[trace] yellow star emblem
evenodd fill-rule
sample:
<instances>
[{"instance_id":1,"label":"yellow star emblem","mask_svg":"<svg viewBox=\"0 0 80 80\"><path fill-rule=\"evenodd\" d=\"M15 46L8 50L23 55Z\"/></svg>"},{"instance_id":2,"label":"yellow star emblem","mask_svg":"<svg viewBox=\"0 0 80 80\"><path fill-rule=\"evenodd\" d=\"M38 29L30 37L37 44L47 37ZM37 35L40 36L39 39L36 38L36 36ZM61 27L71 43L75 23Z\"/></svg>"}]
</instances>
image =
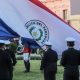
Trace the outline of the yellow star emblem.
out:
<instances>
[{"instance_id":1,"label":"yellow star emblem","mask_svg":"<svg viewBox=\"0 0 80 80\"><path fill-rule=\"evenodd\" d=\"M33 32L33 34L36 38L37 34L38 36L37 32Z\"/></svg>"}]
</instances>

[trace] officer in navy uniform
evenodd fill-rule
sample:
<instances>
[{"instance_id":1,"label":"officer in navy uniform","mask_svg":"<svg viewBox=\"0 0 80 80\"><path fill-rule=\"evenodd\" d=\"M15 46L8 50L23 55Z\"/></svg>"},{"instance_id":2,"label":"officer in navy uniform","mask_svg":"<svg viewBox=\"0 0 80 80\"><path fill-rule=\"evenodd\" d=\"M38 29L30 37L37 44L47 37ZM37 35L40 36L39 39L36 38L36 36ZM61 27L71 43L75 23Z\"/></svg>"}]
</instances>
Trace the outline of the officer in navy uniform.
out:
<instances>
[{"instance_id":1,"label":"officer in navy uniform","mask_svg":"<svg viewBox=\"0 0 80 80\"><path fill-rule=\"evenodd\" d=\"M12 64L10 56L4 51L4 43L1 43L0 41L0 80L10 80L10 73L8 72L12 71L13 67L12 69Z\"/></svg>"},{"instance_id":2,"label":"officer in navy uniform","mask_svg":"<svg viewBox=\"0 0 80 80\"><path fill-rule=\"evenodd\" d=\"M41 63L40 71L41 70L43 70L44 74L44 80L56 80L57 67L57 63L58 57L57 52L51 49L52 48L52 44L50 42L46 42L46 49L47 49L44 53Z\"/></svg>"},{"instance_id":3,"label":"officer in navy uniform","mask_svg":"<svg viewBox=\"0 0 80 80\"><path fill-rule=\"evenodd\" d=\"M17 62L15 55L15 54L10 48L10 44L9 46L10 42L6 42L8 43L5 43L5 52L10 55L10 56L12 63L13 68L16 64ZM10 80L14 79L13 78L13 70L11 70L10 73Z\"/></svg>"},{"instance_id":4,"label":"officer in navy uniform","mask_svg":"<svg viewBox=\"0 0 80 80\"><path fill-rule=\"evenodd\" d=\"M75 49L74 48L75 43L75 39L70 37L71 38L68 38L66 39L68 48L67 50L63 51L61 60L61 64L64 68L63 80L79 80L79 71L78 67L80 64L80 51L79 51Z\"/></svg>"}]
</instances>

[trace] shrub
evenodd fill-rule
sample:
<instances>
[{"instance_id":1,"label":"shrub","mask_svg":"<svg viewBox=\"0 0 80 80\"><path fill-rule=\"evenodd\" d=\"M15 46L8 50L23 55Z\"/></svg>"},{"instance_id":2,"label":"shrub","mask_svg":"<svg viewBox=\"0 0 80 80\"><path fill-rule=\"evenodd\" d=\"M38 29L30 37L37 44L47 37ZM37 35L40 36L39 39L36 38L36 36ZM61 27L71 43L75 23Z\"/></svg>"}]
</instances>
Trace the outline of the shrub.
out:
<instances>
[{"instance_id":1,"label":"shrub","mask_svg":"<svg viewBox=\"0 0 80 80\"><path fill-rule=\"evenodd\" d=\"M23 59L22 55L16 55L16 59L19 60L23 60Z\"/></svg>"},{"instance_id":2,"label":"shrub","mask_svg":"<svg viewBox=\"0 0 80 80\"><path fill-rule=\"evenodd\" d=\"M39 55L33 54L30 56L30 60L41 60L41 56ZM23 59L22 55L16 55L16 59L18 60L22 60Z\"/></svg>"}]
</instances>

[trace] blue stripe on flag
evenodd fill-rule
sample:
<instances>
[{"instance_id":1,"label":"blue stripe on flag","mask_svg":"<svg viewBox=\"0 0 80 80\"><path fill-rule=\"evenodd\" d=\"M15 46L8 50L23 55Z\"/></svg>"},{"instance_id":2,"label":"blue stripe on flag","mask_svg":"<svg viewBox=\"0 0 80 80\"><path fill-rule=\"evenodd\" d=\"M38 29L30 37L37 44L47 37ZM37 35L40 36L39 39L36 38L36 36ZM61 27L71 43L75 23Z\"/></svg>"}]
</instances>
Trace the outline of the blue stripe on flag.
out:
<instances>
[{"instance_id":1,"label":"blue stripe on flag","mask_svg":"<svg viewBox=\"0 0 80 80\"><path fill-rule=\"evenodd\" d=\"M22 37L21 39L23 45L24 44L28 43L30 46L30 48L40 48L40 47L34 39L26 38Z\"/></svg>"}]
</instances>

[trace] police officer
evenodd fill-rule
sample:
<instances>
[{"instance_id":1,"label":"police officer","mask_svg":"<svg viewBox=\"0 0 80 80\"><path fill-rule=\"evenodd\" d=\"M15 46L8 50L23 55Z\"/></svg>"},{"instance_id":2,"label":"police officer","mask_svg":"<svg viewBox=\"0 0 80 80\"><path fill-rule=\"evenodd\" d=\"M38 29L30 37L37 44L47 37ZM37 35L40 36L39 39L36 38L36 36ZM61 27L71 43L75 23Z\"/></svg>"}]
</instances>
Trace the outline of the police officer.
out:
<instances>
[{"instance_id":1,"label":"police officer","mask_svg":"<svg viewBox=\"0 0 80 80\"><path fill-rule=\"evenodd\" d=\"M75 43L75 39L70 37L71 38L68 38L66 39L68 48L67 50L63 51L61 60L61 64L64 68L64 74L63 77L64 75L63 80L79 80L79 72L78 65L80 65L80 51L79 51L75 49L74 48Z\"/></svg>"},{"instance_id":2,"label":"police officer","mask_svg":"<svg viewBox=\"0 0 80 80\"><path fill-rule=\"evenodd\" d=\"M14 51L11 49L10 48L9 44L11 43L9 42L5 42L5 51L9 56L10 54L10 56L12 63L13 68L14 66L15 66L17 62ZM13 69L10 71L10 80L14 79L13 78Z\"/></svg>"},{"instance_id":3,"label":"police officer","mask_svg":"<svg viewBox=\"0 0 80 80\"><path fill-rule=\"evenodd\" d=\"M12 63L10 57L4 50L4 43L1 43L0 41L0 80L10 80L10 73L8 72L12 71Z\"/></svg>"},{"instance_id":4,"label":"police officer","mask_svg":"<svg viewBox=\"0 0 80 80\"><path fill-rule=\"evenodd\" d=\"M11 49L9 44L11 43L5 43L5 51L10 55L12 62L13 66L15 66L17 62L14 51Z\"/></svg>"},{"instance_id":5,"label":"police officer","mask_svg":"<svg viewBox=\"0 0 80 80\"><path fill-rule=\"evenodd\" d=\"M56 51L52 50L51 47L52 49L52 44L50 42L46 42L46 49L47 49L44 53L44 55L42 59L41 64L40 70L43 70L44 72L44 80L55 80L57 78L55 78L57 70L57 63L58 57Z\"/></svg>"}]
</instances>

